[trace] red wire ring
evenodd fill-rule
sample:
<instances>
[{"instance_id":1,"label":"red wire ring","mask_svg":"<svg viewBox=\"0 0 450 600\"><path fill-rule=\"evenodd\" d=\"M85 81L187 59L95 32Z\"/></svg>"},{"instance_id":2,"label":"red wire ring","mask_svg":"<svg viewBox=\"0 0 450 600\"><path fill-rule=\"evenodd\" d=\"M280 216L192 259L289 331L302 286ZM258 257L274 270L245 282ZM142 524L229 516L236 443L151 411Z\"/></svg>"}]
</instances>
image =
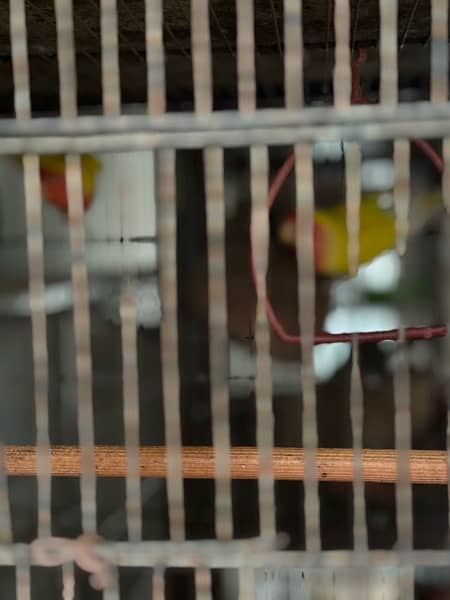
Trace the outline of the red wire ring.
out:
<instances>
[{"instance_id":1,"label":"red wire ring","mask_svg":"<svg viewBox=\"0 0 450 600\"><path fill-rule=\"evenodd\" d=\"M291 153L278 170L270 184L267 203L269 213L275 203L279 193L295 164L295 154ZM360 48L358 57L352 61L351 67L352 75L352 85L351 104L366 104L370 102L362 96L359 71L358 67L366 61L366 52ZM272 304L268 295L266 297L266 310L269 323L272 329L283 342L290 343L300 343L301 340L300 335L289 334L284 327L278 318L273 308ZM422 139L413 139L412 141L432 163L436 168L441 175L444 169L443 160L428 142ZM257 280L253 254L253 250L251 247L251 267L253 282L256 290L257 284ZM330 334L330 341L334 336Z\"/></svg>"}]
</instances>

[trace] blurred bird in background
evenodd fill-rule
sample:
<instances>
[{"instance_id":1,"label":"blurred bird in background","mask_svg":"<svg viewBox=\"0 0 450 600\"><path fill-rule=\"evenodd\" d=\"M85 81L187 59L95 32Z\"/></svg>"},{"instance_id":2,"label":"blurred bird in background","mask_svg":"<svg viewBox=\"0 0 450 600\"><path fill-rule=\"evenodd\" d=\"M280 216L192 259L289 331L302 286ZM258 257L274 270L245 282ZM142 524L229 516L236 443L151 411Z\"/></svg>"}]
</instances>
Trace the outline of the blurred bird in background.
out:
<instances>
[{"instance_id":1,"label":"blurred bird in background","mask_svg":"<svg viewBox=\"0 0 450 600\"><path fill-rule=\"evenodd\" d=\"M348 276L345 171L341 146L338 142L326 151L317 149L317 159L314 164L316 291L316 330L320 332L333 301L329 293L338 279ZM250 178L248 158L235 152L229 158L225 176L225 191L227 211L226 244L228 310L228 325L230 337L237 340L247 338L249 330L254 330L256 296L251 274L250 255ZM391 146L373 143L364 146L362 160L362 192L360 209L359 256L360 265L368 263L386 251L394 249L396 241L396 228L393 190L395 177ZM271 232L267 286L274 310L287 331L298 335L297 266L295 248L295 177L292 171L285 181L270 212ZM409 228L410 240L423 237L423 233L438 223L442 207L440 175L420 149L411 146L411 192ZM196 311L206 315L208 308L205 273L206 248L202 247L196 260L190 287L191 300ZM300 356L298 345L284 343L272 332L272 353L275 358L297 360ZM271 182L286 158L286 148L271 149ZM191 199L194 194L185 187L179 191L181 196L188 195ZM188 213L192 211L192 204L186 203ZM420 272L413 272L412 276L420 278ZM187 222L182 208L183 224ZM409 280L408 289L413 287Z\"/></svg>"},{"instance_id":2,"label":"blurred bird in background","mask_svg":"<svg viewBox=\"0 0 450 600\"><path fill-rule=\"evenodd\" d=\"M45 200L57 208L65 214L68 214L68 200L66 182L66 168L64 155L42 155L40 158L40 172L42 189L42 193ZM100 162L93 156L88 154L83 154L81 157L81 167L83 198L83 203L85 210L89 208L94 198L96 181L99 172L101 168Z\"/></svg>"},{"instance_id":3,"label":"blurred bird in background","mask_svg":"<svg viewBox=\"0 0 450 600\"><path fill-rule=\"evenodd\" d=\"M348 273L348 237L346 221L346 205L344 200L327 209L316 209L314 223L315 266L317 273L328 276L340 276ZM396 227L393 206L383 207L383 200L386 194L373 194L367 193L362 195L360 213L359 248L359 265L364 264L374 259L383 252L394 248L396 241ZM418 233L432 218L443 204L440 194L436 192L432 192L419 197L414 194L410 214L410 235ZM277 232L279 241L283 244L291 248L295 247L296 223L296 211L291 211L280 225Z\"/></svg>"},{"instance_id":4,"label":"blurred bird in background","mask_svg":"<svg viewBox=\"0 0 450 600\"><path fill-rule=\"evenodd\" d=\"M333 204L325 209L320 204L322 193L316 194L316 207L314 221L314 247L316 272L328 276L340 276L348 273L348 241L346 217L345 186L342 180L340 188L335 188ZM409 216L409 235L414 235L422 231L442 206L439 178L435 176L442 173L443 167L441 153L434 148L432 144L424 140L412 140L412 149L410 169L411 178ZM364 181L360 204L359 219L359 265L364 264L372 260L383 252L394 248L396 243L396 219L392 194L395 176L392 171L392 185L387 199L386 190L364 190ZM367 52L360 48L351 63L352 81L351 104L366 104L370 102L361 91L360 66L366 62ZM277 226L277 237L280 242L290 247L295 247L296 231L296 211L291 209ZM275 176L269 192L269 206L273 207L281 186L294 165L295 159L292 153L285 161ZM344 142L341 142L341 155L344 160Z\"/></svg>"}]
</instances>

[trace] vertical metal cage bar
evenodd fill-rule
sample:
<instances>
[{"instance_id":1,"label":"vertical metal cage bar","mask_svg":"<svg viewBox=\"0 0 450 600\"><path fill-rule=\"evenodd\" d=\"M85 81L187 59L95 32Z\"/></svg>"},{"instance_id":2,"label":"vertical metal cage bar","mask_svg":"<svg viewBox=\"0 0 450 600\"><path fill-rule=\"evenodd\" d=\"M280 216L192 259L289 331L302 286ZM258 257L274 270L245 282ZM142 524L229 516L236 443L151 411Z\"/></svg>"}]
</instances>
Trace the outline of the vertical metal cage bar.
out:
<instances>
[{"instance_id":1,"label":"vertical metal cage bar","mask_svg":"<svg viewBox=\"0 0 450 600\"><path fill-rule=\"evenodd\" d=\"M399 568L398 579L398 596L399 600L408 600L415 597L415 571L413 566L404 566Z\"/></svg>"},{"instance_id":2,"label":"vertical metal cage bar","mask_svg":"<svg viewBox=\"0 0 450 600\"><path fill-rule=\"evenodd\" d=\"M363 478L363 465L362 460L364 411L362 381L359 363L359 352L358 337L354 336L352 342L352 359L350 393L350 410L353 446L353 468L354 472L353 491L353 500L354 508L353 525L354 547L355 551L367 551L368 547L367 540L366 510L365 503L365 490ZM350 276L355 276L358 270L360 250L359 246L360 226L361 172L361 151L359 145L351 143L345 146L346 192L346 207L348 246L348 263Z\"/></svg>"},{"instance_id":3,"label":"vertical metal cage bar","mask_svg":"<svg viewBox=\"0 0 450 600\"><path fill-rule=\"evenodd\" d=\"M81 498L82 526L84 531L94 531L96 527L96 491L92 381L92 363L90 333L90 312L88 276L86 263L82 173L80 155L66 155L66 180L68 205L70 247L72 256L71 274L73 290L74 306L73 320L75 341L77 388L78 433L81 450ZM77 112L77 95L72 5L71 0L56 0L56 17L58 52L58 68L60 83L61 112L62 118L74 118Z\"/></svg>"},{"instance_id":4,"label":"vertical metal cage bar","mask_svg":"<svg viewBox=\"0 0 450 600\"><path fill-rule=\"evenodd\" d=\"M238 85L238 106L240 112L253 112L256 108L256 80L255 57L255 21L253 0L236 0L237 34L237 63ZM266 477L259 481L259 500L260 530L265 532L271 529L270 520L271 516L267 516L266 509L270 503L269 497L270 493ZM260 407L258 403L260 391L258 384L259 377L264 378L267 374L260 373L259 361L263 350L261 346L265 340L260 339L258 344L258 333L256 333L257 355L257 374L256 395L257 427L264 427L264 417L258 417ZM254 592L247 569L239 569L239 598L254 598ZM258 446L262 441L260 437L262 432L257 431L256 437ZM254 208L254 195L256 191L252 189L251 193L253 210ZM267 214L266 198L264 198L264 210ZM263 252L267 253L267 246L263 246ZM269 371L269 384L271 388L271 379ZM252 168L252 186L254 185ZM254 158L251 150L251 160ZM272 496L273 494L273 482L272 484ZM263 462L264 457L260 457ZM265 302L263 310L265 311Z\"/></svg>"},{"instance_id":5,"label":"vertical metal cage bar","mask_svg":"<svg viewBox=\"0 0 450 600\"><path fill-rule=\"evenodd\" d=\"M154 115L164 113L166 109L165 70L163 38L163 13L162 0L146 0L145 6L146 24L146 45L147 67L147 104L149 113Z\"/></svg>"},{"instance_id":6,"label":"vertical metal cage bar","mask_svg":"<svg viewBox=\"0 0 450 600\"><path fill-rule=\"evenodd\" d=\"M165 577L163 568L155 567L152 574L152 600L165 600Z\"/></svg>"},{"instance_id":7,"label":"vertical metal cage bar","mask_svg":"<svg viewBox=\"0 0 450 600\"><path fill-rule=\"evenodd\" d=\"M398 79L397 42L398 30L397 26L398 16L398 0L380 0L380 103L387 105L395 105L398 100Z\"/></svg>"},{"instance_id":8,"label":"vertical metal cage bar","mask_svg":"<svg viewBox=\"0 0 450 600\"><path fill-rule=\"evenodd\" d=\"M25 0L10 0L9 6L10 24L10 36L14 92L14 104L17 121L25 121L31 118L31 105L27 37L25 7ZM0 446L0 537L7 543L12 543L13 535L8 490L8 482L5 471L5 450L2 440Z\"/></svg>"},{"instance_id":9,"label":"vertical metal cage bar","mask_svg":"<svg viewBox=\"0 0 450 600\"><path fill-rule=\"evenodd\" d=\"M251 147L250 151L251 165L251 196L252 202L251 225L251 242L253 266L256 278L256 291L257 299L255 328L256 350L256 412L257 424L256 437L260 460L259 495L260 533L264 536L274 536L276 528L275 519L275 507L274 484L272 461L274 438L274 423L272 401L272 387L270 341L270 332L267 319L266 305L267 301L266 278L268 267L269 227L269 218L267 206L269 165L267 147Z\"/></svg>"},{"instance_id":10,"label":"vertical metal cage bar","mask_svg":"<svg viewBox=\"0 0 450 600\"><path fill-rule=\"evenodd\" d=\"M10 22L10 35L14 91L14 102L16 117L19 120L25 120L31 118L31 106L27 38L25 8L25 0L10 0L9 6Z\"/></svg>"},{"instance_id":11,"label":"vertical metal cage bar","mask_svg":"<svg viewBox=\"0 0 450 600\"><path fill-rule=\"evenodd\" d=\"M349 0L335 0L335 15L334 19L335 27L335 63L333 84L334 90L334 103L337 108L349 107L351 94L351 73L350 26L350 5Z\"/></svg>"},{"instance_id":12,"label":"vertical metal cage bar","mask_svg":"<svg viewBox=\"0 0 450 600\"><path fill-rule=\"evenodd\" d=\"M236 0L237 32L237 65L238 87L238 108L241 113L250 113L256 110L256 82L255 49L254 29L255 25L254 16L254 5L253 0ZM248 594L248 577L240 569L239 576L239 582L240 584L239 595L240 599L254 597L246 594ZM260 527L262 530L263 518L263 514L261 482L259 482L260 516Z\"/></svg>"},{"instance_id":13,"label":"vertical metal cage bar","mask_svg":"<svg viewBox=\"0 0 450 600\"><path fill-rule=\"evenodd\" d=\"M41 190L39 160L38 155L24 155L23 160L24 183L26 210L27 240L29 280L29 291L32 327L32 342L34 377L35 416L36 422L37 468L38 494L38 535L44 537L51 535L51 488L48 389L48 355L45 301L44 257L41 205Z\"/></svg>"},{"instance_id":14,"label":"vertical metal cage bar","mask_svg":"<svg viewBox=\"0 0 450 600\"><path fill-rule=\"evenodd\" d=\"M207 568L199 567L195 569L195 589L196 593L195 596L196 600L212 600L212 589L211 570Z\"/></svg>"},{"instance_id":15,"label":"vertical metal cage bar","mask_svg":"<svg viewBox=\"0 0 450 600\"><path fill-rule=\"evenodd\" d=\"M358 552L363 552L368 550L367 526L366 521L365 487L363 477L363 464L362 459L364 414L363 393L361 373L359 362L359 348L357 335L352 340L352 358L350 392L350 407L353 445L353 472L354 476L353 485L353 532L354 550Z\"/></svg>"},{"instance_id":16,"label":"vertical metal cage bar","mask_svg":"<svg viewBox=\"0 0 450 600\"><path fill-rule=\"evenodd\" d=\"M404 255L406 251L409 229L410 193L410 143L406 140L396 140L394 143L394 157L395 179L394 193L395 213L396 241L397 251L400 256Z\"/></svg>"},{"instance_id":17,"label":"vertical metal cage bar","mask_svg":"<svg viewBox=\"0 0 450 600\"><path fill-rule=\"evenodd\" d=\"M120 600L119 575L118 567L110 565L108 574L109 580L108 587L104 591L103 596L103 600Z\"/></svg>"},{"instance_id":18,"label":"vertical metal cage bar","mask_svg":"<svg viewBox=\"0 0 450 600\"><path fill-rule=\"evenodd\" d=\"M78 422L78 433L81 456L81 492L82 526L84 531L92 531L96 529L96 487L94 437L94 421L92 379L92 363L89 288L86 257L81 161L79 155L66 155L66 179L69 214L69 229L72 258L72 280L74 304L73 324L74 328L76 360Z\"/></svg>"},{"instance_id":19,"label":"vertical metal cage bar","mask_svg":"<svg viewBox=\"0 0 450 600\"><path fill-rule=\"evenodd\" d=\"M20 545L17 549L15 558L16 566L16 600L31 600L31 572L28 549L25 545Z\"/></svg>"},{"instance_id":20,"label":"vertical metal cage bar","mask_svg":"<svg viewBox=\"0 0 450 600\"><path fill-rule=\"evenodd\" d=\"M193 63L194 95L195 107L196 113L207 113L211 112L213 107L212 84L211 54L210 39L209 16L209 4L208 0L191 0L191 39Z\"/></svg>"},{"instance_id":21,"label":"vertical metal cage bar","mask_svg":"<svg viewBox=\"0 0 450 600\"><path fill-rule=\"evenodd\" d=\"M70 562L63 564L62 569L62 587L63 585L62 594L62 600L75 600L75 582L74 563Z\"/></svg>"},{"instance_id":22,"label":"vertical metal cage bar","mask_svg":"<svg viewBox=\"0 0 450 600\"><path fill-rule=\"evenodd\" d=\"M139 399L137 361L137 338L136 305L135 294L128 283L123 291L121 300L120 311L122 334L123 388L124 416L125 440L127 455L126 498L126 505L128 536L129 540L135 542L141 539L142 531L141 484L139 466Z\"/></svg>"},{"instance_id":23,"label":"vertical metal cage bar","mask_svg":"<svg viewBox=\"0 0 450 600\"><path fill-rule=\"evenodd\" d=\"M55 9L57 36L58 67L60 98L60 104L61 114L63 118L72 118L76 117L77 111L77 103L75 57L72 0L55 0Z\"/></svg>"},{"instance_id":24,"label":"vertical metal cage bar","mask_svg":"<svg viewBox=\"0 0 450 600\"><path fill-rule=\"evenodd\" d=\"M178 541L183 540L185 536L184 497L182 474L180 402L179 360L178 355L177 285L176 228L175 150L158 150L157 159L157 221L159 237L159 258L160 290L162 306L161 337L161 362L163 399L165 423L165 440L167 456L167 489L170 533L171 539Z\"/></svg>"},{"instance_id":25,"label":"vertical metal cage bar","mask_svg":"<svg viewBox=\"0 0 450 600\"><path fill-rule=\"evenodd\" d=\"M0 443L0 541L7 544L12 543L13 539L11 516L8 489L8 482L5 470L5 448L2 440Z\"/></svg>"},{"instance_id":26,"label":"vertical metal cage bar","mask_svg":"<svg viewBox=\"0 0 450 600\"><path fill-rule=\"evenodd\" d=\"M349 273L352 277L357 274L359 263L360 247L359 243L360 229L360 213L361 191L361 151L359 145L354 143L345 144L345 166L346 188L346 222L348 241L347 249Z\"/></svg>"},{"instance_id":27,"label":"vertical metal cage bar","mask_svg":"<svg viewBox=\"0 0 450 600\"><path fill-rule=\"evenodd\" d=\"M209 352L213 442L215 451L216 519L216 536L220 539L230 539L233 534L230 468L230 414L228 386L228 344L225 255L225 206L224 189L223 150L218 148L206 148L204 152L208 252L209 292Z\"/></svg>"},{"instance_id":28,"label":"vertical metal cage bar","mask_svg":"<svg viewBox=\"0 0 450 600\"><path fill-rule=\"evenodd\" d=\"M124 279L120 303L120 315L122 338L122 368L123 390L123 411L125 442L127 453L126 504L128 536L130 541L136 542L140 540L142 536L141 484L139 462L140 431L139 426L139 393L138 370L137 341L137 326L136 294L133 285L134 272L130 244L130 203L127 195L130 191L124 181L119 181L120 192L122 233L123 240L122 249L123 275ZM122 156L122 161L131 160L126 156Z\"/></svg>"},{"instance_id":29,"label":"vertical metal cage bar","mask_svg":"<svg viewBox=\"0 0 450 600\"><path fill-rule=\"evenodd\" d=\"M239 600L246 600L255 598L255 572L253 568L244 566L239 569Z\"/></svg>"},{"instance_id":30,"label":"vertical metal cage bar","mask_svg":"<svg viewBox=\"0 0 450 600\"><path fill-rule=\"evenodd\" d=\"M120 114L121 107L120 88L120 73L118 47L118 29L117 6L117 0L101 0L101 42L102 74L103 111L106 116L114 116Z\"/></svg>"},{"instance_id":31,"label":"vertical metal cage bar","mask_svg":"<svg viewBox=\"0 0 450 600\"><path fill-rule=\"evenodd\" d=\"M437 103L444 103L448 101L448 86L449 68L448 45L448 0L432 0L431 9L432 20L431 71L431 101Z\"/></svg>"},{"instance_id":32,"label":"vertical metal cage bar","mask_svg":"<svg viewBox=\"0 0 450 600\"><path fill-rule=\"evenodd\" d=\"M301 333L303 406L302 425L302 435L304 450L304 479L305 547L307 551L319 551L321 547L319 498L316 468L316 459L318 436L317 427L315 376L313 364L313 346L315 330L315 281L313 236L314 214L313 157L311 144L297 144L295 148L295 157L297 228L297 259L299 271L298 286L300 335Z\"/></svg>"},{"instance_id":33,"label":"vertical metal cage bar","mask_svg":"<svg viewBox=\"0 0 450 600\"><path fill-rule=\"evenodd\" d=\"M443 202L446 212L443 229L443 237L441 249L442 273L442 279L445 283L444 292L444 308L443 312L445 320L448 323L450 319L450 139L448 138L443 140L443 159L444 167L442 181L442 188ZM450 473L450 336L447 335L445 339L443 376L446 383L447 417L446 436L447 457L448 471ZM448 510L448 528L450 532L450 477L447 486Z\"/></svg>"},{"instance_id":34,"label":"vertical metal cage bar","mask_svg":"<svg viewBox=\"0 0 450 600\"><path fill-rule=\"evenodd\" d=\"M256 90L255 67L254 15L254 11L253 0L236 0L237 24L237 57L238 89L238 104L240 112L253 112L256 107Z\"/></svg>"},{"instance_id":35,"label":"vertical metal cage bar","mask_svg":"<svg viewBox=\"0 0 450 600\"><path fill-rule=\"evenodd\" d=\"M286 108L291 109L302 108L304 103L303 76L304 55L303 48L303 29L302 0L284 0L284 46L285 50L284 69L285 91L285 100Z\"/></svg>"},{"instance_id":36,"label":"vertical metal cage bar","mask_svg":"<svg viewBox=\"0 0 450 600\"><path fill-rule=\"evenodd\" d=\"M397 362L394 374L395 430L396 448L398 452L398 478L396 489L397 531L399 547L403 549L412 549L413 539L412 492L410 477L409 454L411 447L411 410L410 399L411 387L404 326L402 317L397 352ZM410 145L408 140L395 140L394 145L394 161L395 175L394 196L396 224L397 252L402 256L406 250L407 239L409 228L410 176Z\"/></svg>"},{"instance_id":37,"label":"vertical metal cage bar","mask_svg":"<svg viewBox=\"0 0 450 600\"><path fill-rule=\"evenodd\" d=\"M447 214L450 215L450 138L443 139L443 160L444 166L442 182L442 186L443 202L446 209ZM450 282L450 276L449 279Z\"/></svg>"}]
</instances>

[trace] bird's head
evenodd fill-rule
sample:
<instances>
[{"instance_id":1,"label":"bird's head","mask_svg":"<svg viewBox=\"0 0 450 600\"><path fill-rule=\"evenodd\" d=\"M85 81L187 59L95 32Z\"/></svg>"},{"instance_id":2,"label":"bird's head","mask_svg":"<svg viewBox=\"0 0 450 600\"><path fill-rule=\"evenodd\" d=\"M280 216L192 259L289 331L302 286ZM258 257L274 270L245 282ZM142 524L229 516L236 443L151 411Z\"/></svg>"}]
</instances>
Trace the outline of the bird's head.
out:
<instances>
[{"instance_id":1,"label":"bird's head","mask_svg":"<svg viewBox=\"0 0 450 600\"><path fill-rule=\"evenodd\" d=\"M348 237L346 219L346 206L343 202L327 209L316 209L314 213L314 249L315 269L318 274L329 276L338 276L347 275L349 271L348 258ZM359 240L359 265L369 262L383 252L394 248L396 236L394 214L380 207L377 195L366 195L360 205ZM296 212L291 212L281 223L277 229L278 241L288 247L295 248L296 242Z\"/></svg>"},{"instance_id":2,"label":"bird's head","mask_svg":"<svg viewBox=\"0 0 450 600\"><path fill-rule=\"evenodd\" d=\"M49 202L66 214L68 213L68 199L66 185L66 172L65 157L62 155L42 155L40 158L40 173L43 196ZM81 155L81 169L82 185L83 203L85 210L89 207L93 200L95 189L97 175L101 168L100 162L94 156L88 155Z\"/></svg>"}]
</instances>

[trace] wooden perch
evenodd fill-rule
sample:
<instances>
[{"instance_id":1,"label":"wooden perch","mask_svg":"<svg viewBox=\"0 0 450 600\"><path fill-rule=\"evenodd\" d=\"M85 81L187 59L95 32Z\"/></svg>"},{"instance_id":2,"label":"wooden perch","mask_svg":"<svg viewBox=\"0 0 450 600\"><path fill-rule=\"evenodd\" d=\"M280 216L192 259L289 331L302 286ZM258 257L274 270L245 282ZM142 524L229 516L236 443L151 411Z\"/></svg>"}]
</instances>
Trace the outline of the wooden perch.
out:
<instances>
[{"instance_id":1,"label":"wooden perch","mask_svg":"<svg viewBox=\"0 0 450 600\"><path fill-rule=\"evenodd\" d=\"M447 484L448 478L447 455L446 451L410 451L411 483ZM349 482L353 481L353 454L351 449L317 449L317 476L320 481ZM398 453L394 450L363 450L363 477L366 482L375 482L394 483L397 478L397 467ZM183 447L182 465L183 477L187 479L213 479L215 475L214 447ZM297 448L273 448L273 468L274 478L280 480L302 480L304 476L304 450ZM125 477L127 473L127 449L119 446L95 446L96 475L100 477ZM5 451L5 467L8 476L36 476L36 446L6 446ZM231 451L231 479L256 479L259 474L259 460L257 448L252 447L233 447ZM51 450L51 474L55 476L80 477L80 448L73 446L53 446ZM162 446L140 447L140 473L142 477L155 478L166 478L166 448Z\"/></svg>"}]
</instances>

